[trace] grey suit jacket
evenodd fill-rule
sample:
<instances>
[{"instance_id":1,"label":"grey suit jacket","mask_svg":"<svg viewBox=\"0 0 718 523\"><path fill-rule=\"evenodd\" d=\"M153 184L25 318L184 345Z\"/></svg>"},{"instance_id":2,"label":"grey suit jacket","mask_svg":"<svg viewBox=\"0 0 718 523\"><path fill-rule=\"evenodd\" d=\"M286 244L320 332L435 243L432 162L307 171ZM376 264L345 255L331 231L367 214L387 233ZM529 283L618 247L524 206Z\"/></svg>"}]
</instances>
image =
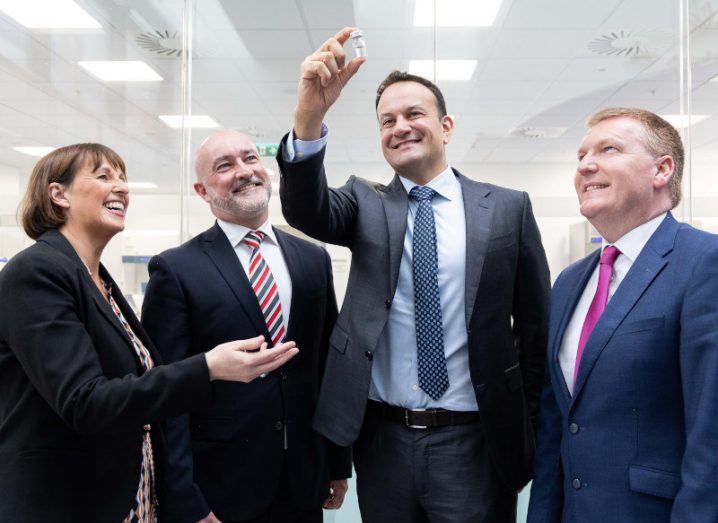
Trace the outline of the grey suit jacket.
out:
<instances>
[{"instance_id":1,"label":"grey suit jacket","mask_svg":"<svg viewBox=\"0 0 718 523\"><path fill-rule=\"evenodd\" d=\"M466 217L466 300L465 307L469 352L469 370L481 413L481 423L492 458L506 484L518 488L530 480L534 447L533 429L544 375L549 287L548 266L528 197L524 193L470 180L455 171L462 188ZM323 152L299 163L285 163L283 159L284 137L277 158L281 172L280 195L285 218L292 226L321 241L346 246L353 251L346 297L330 340L330 350L315 419L316 429L340 445L353 444L361 428L370 386L373 355L377 351L388 350L381 335L385 327L397 283L407 220L408 196L397 176L387 187L352 176L340 189L328 189L324 173Z\"/></svg>"}]
</instances>

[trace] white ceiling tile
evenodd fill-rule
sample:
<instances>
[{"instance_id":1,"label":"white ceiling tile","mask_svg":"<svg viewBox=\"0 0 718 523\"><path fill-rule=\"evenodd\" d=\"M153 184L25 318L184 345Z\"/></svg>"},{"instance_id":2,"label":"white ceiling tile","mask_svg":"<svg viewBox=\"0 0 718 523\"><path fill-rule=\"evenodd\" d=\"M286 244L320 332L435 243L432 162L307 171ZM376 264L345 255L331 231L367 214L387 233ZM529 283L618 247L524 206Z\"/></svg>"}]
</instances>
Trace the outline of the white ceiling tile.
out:
<instances>
[{"instance_id":1,"label":"white ceiling tile","mask_svg":"<svg viewBox=\"0 0 718 523\"><path fill-rule=\"evenodd\" d=\"M389 28L405 28L413 25L413 6L414 2L410 0L360 0L355 2L355 16L357 27L362 29ZM368 47L371 44L367 42Z\"/></svg>"},{"instance_id":2,"label":"white ceiling tile","mask_svg":"<svg viewBox=\"0 0 718 523\"><path fill-rule=\"evenodd\" d=\"M327 28L334 29L335 32L344 27L349 26L356 26L353 3L354 4L353 0L302 0L301 2L297 2L304 20L309 28Z\"/></svg>"},{"instance_id":3,"label":"white ceiling tile","mask_svg":"<svg viewBox=\"0 0 718 523\"><path fill-rule=\"evenodd\" d=\"M538 29L503 29L496 39L495 45L491 50L491 57L496 58L535 58L539 59L552 58L572 58L576 56L583 56L588 53L587 44L591 35L588 31L572 29L559 29L547 32L543 27Z\"/></svg>"},{"instance_id":4,"label":"white ceiling tile","mask_svg":"<svg viewBox=\"0 0 718 523\"><path fill-rule=\"evenodd\" d=\"M632 0L621 2L604 21L603 26L606 30L616 31L625 30L653 30L658 29L679 32L680 4L673 0Z\"/></svg>"},{"instance_id":5,"label":"white ceiling tile","mask_svg":"<svg viewBox=\"0 0 718 523\"><path fill-rule=\"evenodd\" d=\"M574 0L515 0L503 24L503 28L538 28L547 30L567 28L572 29L594 28L599 26L608 16L623 0L583 0L578 2Z\"/></svg>"},{"instance_id":6,"label":"white ceiling tile","mask_svg":"<svg viewBox=\"0 0 718 523\"><path fill-rule=\"evenodd\" d=\"M268 2L259 0L219 0L230 21L237 30L254 30L305 29L304 22L295 0L273 0Z\"/></svg>"},{"instance_id":7,"label":"white ceiling tile","mask_svg":"<svg viewBox=\"0 0 718 523\"><path fill-rule=\"evenodd\" d=\"M298 82L299 76L299 69L301 60L295 59L268 60L242 59L236 62L239 69L251 82Z\"/></svg>"},{"instance_id":8,"label":"white ceiling tile","mask_svg":"<svg viewBox=\"0 0 718 523\"><path fill-rule=\"evenodd\" d=\"M566 61L562 59L545 58L540 60L532 59L492 59L486 62L478 78L481 82L488 81L513 82L536 82L549 81L555 78L566 66Z\"/></svg>"},{"instance_id":9,"label":"white ceiling tile","mask_svg":"<svg viewBox=\"0 0 718 523\"><path fill-rule=\"evenodd\" d=\"M230 82L243 83L248 80L239 70L234 60L226 59L206 59L194 59L192 62L192 77L194 82L203 82L207 83L212 82L226 83Z\"/></svg>"},{"instance_id":10,"label":"white ceiling tile","mask_svg":"<svg viewBox=\"0 0 718 523\"><path fill-rule=\"evenodd\" d=\"M297 59L297 63L301 63L302 59L310 54L313 50L307 32L303 30L270 30L267 29L263 30L241 30L240 37L253 58L260 60L269 59Z\"/></svg>"},{"instance_id":11,"label":"white ceiling tile","mask_svg":"<svg viewBox=\"0 0 718 523\"><path fill-rule=\"evenodd\" d=\"M572 82L594 82L598 85L604 85L621 81L630 80L652 63L652 59L611 57L612 58L582 58L574 59L555 77L556 83L565 81Z\"/></svg>"}]
</instances>

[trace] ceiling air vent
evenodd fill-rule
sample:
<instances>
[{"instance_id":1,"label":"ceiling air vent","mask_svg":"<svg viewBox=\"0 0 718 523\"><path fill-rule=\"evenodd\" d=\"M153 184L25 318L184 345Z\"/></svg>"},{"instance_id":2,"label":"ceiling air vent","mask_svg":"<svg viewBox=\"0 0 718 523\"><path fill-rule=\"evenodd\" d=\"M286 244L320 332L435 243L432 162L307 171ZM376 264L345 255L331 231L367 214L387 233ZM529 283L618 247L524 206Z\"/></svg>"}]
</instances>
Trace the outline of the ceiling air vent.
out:
<instances>
[{"instance_id":1,"label":"ceiling air vent","mask_svg":"<svg viewBox=\"0 0 718 523\"><path fill-rule=\"evenodd\" d=\"M182 44L182 37L180 32L161 31L146 32L138 35L135 39L136 43L141 47L146 50L153 53L169 57L181 57L183 53Z\"/></svg>"},{"instance_id":2,"label":"ceiling air vent","mask_svg":"<svg viewBox=\"0 0 718 523\"><path fill-rule=\"evenodd\" d=\"M639 57L648 57L662 55L673 42L674 38L671 32L659 29L649 30L623 30L607 33L588 42L588 49L594 53L607 56Z\"/></svg>"},{"instance_id":3,"label":"ceiling air vent","mask_svg":"<svg viewBox=\"0 0 718 523\"><path fill-rule=\"evenodd\" d=\"M515 128L510 131L510 135L516 137L520 137L536 139L551 138L559 138L567 129L567 127L518 127L520 128Z\"/></svg>"}]
</instances>

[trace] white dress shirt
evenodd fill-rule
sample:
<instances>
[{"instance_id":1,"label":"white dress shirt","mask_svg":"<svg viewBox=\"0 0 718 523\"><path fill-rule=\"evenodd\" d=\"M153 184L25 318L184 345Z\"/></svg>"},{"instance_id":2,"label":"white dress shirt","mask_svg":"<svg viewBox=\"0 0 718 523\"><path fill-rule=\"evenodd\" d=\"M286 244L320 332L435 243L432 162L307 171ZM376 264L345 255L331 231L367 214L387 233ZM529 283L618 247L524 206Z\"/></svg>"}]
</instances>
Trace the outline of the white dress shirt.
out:
<instances>
[{"instance_id":1,"label":"white dress shirt","mask_svg":"<svg viewBox=\"0 0 718 523\"><path fill-rule=\"evenodd\" d=\"M292 295L292 284L288 269L273 229L269 220L257 229L266 235L261 243L259 250L270 269L278 288L285 331L288 330L289 318ZM218 219L217 223L227 237L235 252L243 269L249 279L249 265L251 250L249 246L242 241L248 232L255 230L243 226Z\"/></svg>"},{"instance_id":2,"label":"white dress shirt","mask_svg":"<svg viewBox=\"0 0 718 523\"><path fill-rule=\"evenodd\" d=\"M574 378L574 370L579 340L585 319L598 286L599 263L595 268L587 283L564 333L558 356L561 369L569 392L573 394ZM628 232L613 244L621 253L615 260L609 286L608 301L612 297L642 250L650 238L655 232L665 218L668 213L664 213ZM602 243L602 250L609 245L604 239Z\"/></svg>"}]
</instances>

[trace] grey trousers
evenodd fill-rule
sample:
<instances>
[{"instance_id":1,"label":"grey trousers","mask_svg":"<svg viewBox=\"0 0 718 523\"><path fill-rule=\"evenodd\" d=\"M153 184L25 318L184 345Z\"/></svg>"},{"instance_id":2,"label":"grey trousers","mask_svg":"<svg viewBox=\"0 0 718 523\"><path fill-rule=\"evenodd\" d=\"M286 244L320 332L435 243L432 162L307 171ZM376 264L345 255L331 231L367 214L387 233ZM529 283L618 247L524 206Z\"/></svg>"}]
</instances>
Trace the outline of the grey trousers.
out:
<instances>
[{"instance_id":1,"label":"grey trousers","mask_svg":"<svg viewBox=\"0 0 718 523\"><path fill-rule=\"evenodd\" d=\"M501 482L489 457L479 422L428 429L413 429L396 422L384 420L380 415L369 408L358 439L354 446L354 462L357 475L357 493L363 523L516 523L517 493Z\"/></svg>"}]
</instances>

